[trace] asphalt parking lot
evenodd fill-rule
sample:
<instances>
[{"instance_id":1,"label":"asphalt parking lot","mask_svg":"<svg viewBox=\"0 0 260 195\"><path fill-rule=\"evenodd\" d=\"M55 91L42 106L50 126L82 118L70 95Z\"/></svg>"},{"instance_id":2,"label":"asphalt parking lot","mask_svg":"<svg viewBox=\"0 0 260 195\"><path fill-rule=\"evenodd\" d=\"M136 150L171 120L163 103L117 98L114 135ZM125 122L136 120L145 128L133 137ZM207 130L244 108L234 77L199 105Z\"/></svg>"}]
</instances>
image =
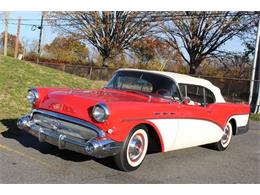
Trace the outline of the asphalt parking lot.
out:
<instances>
[{"instance_id":1,"label":"asphalt parking lot","mask_svg":"<svg viewBox=\"0 0 260 195\"><path fill-rule=\"evenodd\" d=\"M231 145L226 151L222 152L215 151L204 147L197 147L165 153L149 154L140 168L136 171L128 173L122 172L115 169L111 160L107 160L93 159L83 155L68 151L61 151L55 147L45 143L39 143L36 138L19 130L14 126L15 120L3 120L2 123L6 126L6 130L2 131L0 135L0 183L260 183L260 122L250 122L250 129L248 133L240 136L233 137Z\"/></svg>"}]
</instances>

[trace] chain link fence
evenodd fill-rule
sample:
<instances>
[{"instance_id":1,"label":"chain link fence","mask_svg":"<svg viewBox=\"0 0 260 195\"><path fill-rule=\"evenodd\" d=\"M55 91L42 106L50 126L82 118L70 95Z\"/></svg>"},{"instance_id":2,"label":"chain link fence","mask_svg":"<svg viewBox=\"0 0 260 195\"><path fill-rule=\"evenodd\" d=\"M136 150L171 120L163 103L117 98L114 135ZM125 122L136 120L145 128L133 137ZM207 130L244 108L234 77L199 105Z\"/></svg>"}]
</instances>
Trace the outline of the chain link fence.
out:
<instances>
[{"instance_id":1,"label":"chain link fence","mask_svg":"<svg viewBox=\"0 0 260 195\"><path fill-rule=\"evenodd\" d=\"M196 77L203 78L210 81L211 82L215 85L220 88L221 92L227 102L243 102L247 103L249 98L250 84L250 79L230 78L221 78L212 76L196 75ZM93 80L109 80L117 69L106 68L102 67L98 67L83 65L73 65L61 64L43 63L39 63L42 65L60 70L68 73L77 75L86 78ZM253 81L259 83L260 81L260 80Z\"/></svg>"},{"instance_id":2,"label":"chain link fence","mask_svg":"<svg viewBox=\"0 0 260 195\"><path fill-rule=\"evenodd\" d=\"M204 76L200 75L197 77L206 79L213 83L216 86L220 88L221 92L224 97L226 101L231 102L241 102L248 103L250 90L250 84L251 80L250 79L230 78L221 78L210 76ZM256 80L255 79L254 84L260 83L260 80Z\"/></svg>"},{"instance_id":3,"label":"chain link fence","mask_svg":"<svg viewBox=\"0 0 260 195\"><path fill-rule=\"evenodd\" d=\"M82 77L87 78L91 80L109 80L117 69L108 68L91 66L85 65L75 65L63 64L45 63L46 62L42 63L41 62L38 64L49 67L63 71L67 73L74 74Z\"/></svg>"}]
</instances>

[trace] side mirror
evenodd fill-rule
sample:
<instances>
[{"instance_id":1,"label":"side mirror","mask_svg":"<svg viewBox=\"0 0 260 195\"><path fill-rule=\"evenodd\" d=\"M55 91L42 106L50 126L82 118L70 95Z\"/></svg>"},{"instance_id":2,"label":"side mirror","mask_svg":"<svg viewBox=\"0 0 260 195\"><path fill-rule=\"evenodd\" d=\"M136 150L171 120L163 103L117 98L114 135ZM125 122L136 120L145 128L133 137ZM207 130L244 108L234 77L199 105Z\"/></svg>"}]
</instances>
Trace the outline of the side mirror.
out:
<instances>
[{"instance_id":1,"label":"side mirror","mask_svg":"<svg viewBox=\"0 0 260 195\"><path fill-rule=\"evenodd\" d=\"M186 96L185 98L184 96L183 103L187 105L190 103L191 99L190 98Z\"/></svg>"}]
</instances>

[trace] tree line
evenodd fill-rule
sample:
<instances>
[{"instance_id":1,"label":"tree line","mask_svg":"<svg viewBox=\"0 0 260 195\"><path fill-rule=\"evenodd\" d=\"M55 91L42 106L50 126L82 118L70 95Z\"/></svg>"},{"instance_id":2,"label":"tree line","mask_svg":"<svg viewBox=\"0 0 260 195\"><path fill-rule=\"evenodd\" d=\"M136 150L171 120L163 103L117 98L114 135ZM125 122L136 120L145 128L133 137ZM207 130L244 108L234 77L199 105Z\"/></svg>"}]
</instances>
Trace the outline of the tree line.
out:
<instances>
[{"instance_id":1,"label":"tree line","mask_svg":"<svg viewBox=\"0 0 260 195\"><path fill-rule=\"evenodd\" d=\"M258 24L260 16L258 12L196 12L192 11L180 12L166 12L104 11L98 12L49 12L45 15L45 19L51 27L60 34L52 43L44 46L44 54L50 58L77 63L93 63L105 67L133 67L149 69L167 70L193 74L203 73L206 74L219 74L220 70L233 72L234 75L243 74L248 77L251 62L254 50ZM224 45L232 39L239 39L243 45L244 50L239 52L234 52L226 51ZM90 48L96 52L90 57Z\"/></svg>"}]
</instances>

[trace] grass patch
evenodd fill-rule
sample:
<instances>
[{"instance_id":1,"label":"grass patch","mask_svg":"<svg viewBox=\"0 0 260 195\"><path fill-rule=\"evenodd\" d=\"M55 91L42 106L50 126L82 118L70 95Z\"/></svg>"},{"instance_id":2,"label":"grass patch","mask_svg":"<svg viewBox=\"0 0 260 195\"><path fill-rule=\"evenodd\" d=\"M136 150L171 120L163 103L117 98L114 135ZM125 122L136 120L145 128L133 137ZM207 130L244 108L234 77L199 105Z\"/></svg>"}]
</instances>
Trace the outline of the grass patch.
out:
<instances>
[{"instance_id":1,"label":"grass patch","mask_svg":"<svg viewBox=\"0 0 260 195\"><path fill-rule=\"evenodd\" d=\"M260 121L260 113L256 114L252 114L250 115L250 119L254 121Z\"/></svg>"},{"instance_id":2,"label":"grass patch","mask_svg":"<svg viewBox=\"0 0 260 195\"><path fill-rule=\"evenodd\" d=\"M33 87L60 87L77 88L88 89L99 88L104 87L105 81L94 81L66 73L61 71L46 67L35 64L17 60L13 58L0 55L0 133L5 128L1 121L5 119L15 119L22 115L28 113L32 107L27 102L26 97L28 88Z\"/></svg>"}]
</instances>

